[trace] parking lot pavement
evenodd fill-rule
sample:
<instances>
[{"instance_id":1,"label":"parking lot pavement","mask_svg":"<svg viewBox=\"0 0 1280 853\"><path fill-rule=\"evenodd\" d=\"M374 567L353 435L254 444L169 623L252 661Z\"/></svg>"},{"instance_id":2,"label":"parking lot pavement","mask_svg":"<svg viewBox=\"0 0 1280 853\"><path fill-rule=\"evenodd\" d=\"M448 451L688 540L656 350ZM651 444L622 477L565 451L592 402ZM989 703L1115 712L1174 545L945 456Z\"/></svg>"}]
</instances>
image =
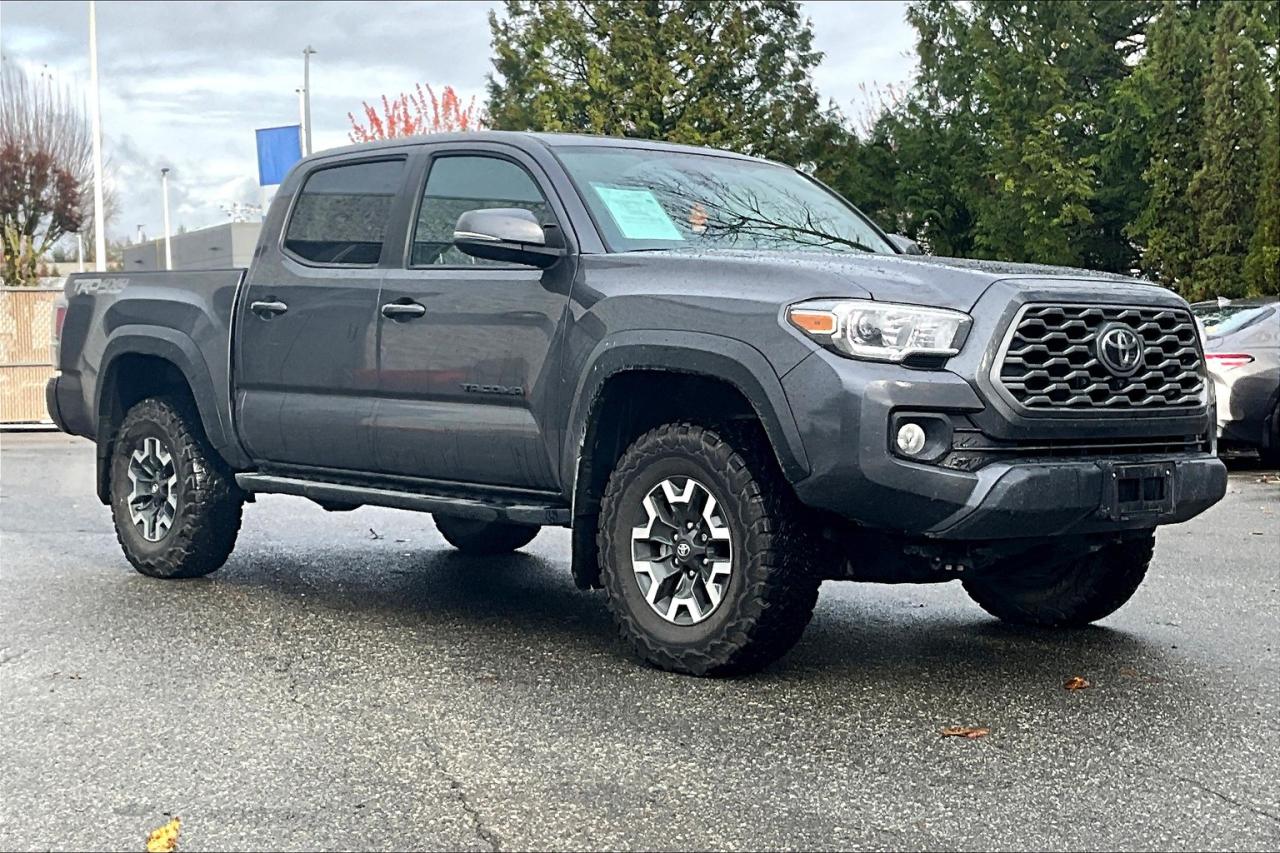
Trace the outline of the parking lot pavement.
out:
<instances>
[{"instance_id":1,"label":"parking lot pavement","mask_svg":"<svg viewBox=\"0 0 1280 853\"><path fill-rule=\"evenodd\" d=\"M183 850L211 848L976 848L1280 848L1280 486L1256 469L1234 474L1227 500L1197 520L1161 533L1154 568L1133 602L1098 627L1065 634L1012 630L989 620L957 586L825 585L813 623L795 652L761 675L738 680L696 680L642 668L616 642L600 596L576 591L569 577L566 531L546 531L523 553L503 559L468 559L451 552L425 516L374 509L332 515L301 499L269 496L248 507L238 548L225 568L207 579L164 583L134 574L117 548L107 511L93 498L93 447L57 434L2 434L0 441L0 848L141 848L147 831L180 814ZM989 727L983 740L938 737L947 724ZM1067 692L1062 683L1078 674L1094 687Z\"/></svg>"}]
</instances>

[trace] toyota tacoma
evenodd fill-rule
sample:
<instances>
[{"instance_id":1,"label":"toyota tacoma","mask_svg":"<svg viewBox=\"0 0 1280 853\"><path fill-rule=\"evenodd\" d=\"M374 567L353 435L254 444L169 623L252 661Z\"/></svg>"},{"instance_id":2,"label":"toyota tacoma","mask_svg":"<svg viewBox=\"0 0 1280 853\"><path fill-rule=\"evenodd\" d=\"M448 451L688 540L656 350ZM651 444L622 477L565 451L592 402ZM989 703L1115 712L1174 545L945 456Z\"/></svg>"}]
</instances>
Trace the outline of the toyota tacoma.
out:
<instances>
[{"instance_id":1,"label":"toyota tacoma","mask_svg":"<svg viewBox=\"0 0 1280 853\"><path fill-rule=\"evenodd\" d=\"M207 575L228 559L247 503L263 492L302 496L333 512L369 505L430 512L443 538L463 552L494 555L526 546L544 525L571 528L572 576L581 589L601 589L622 636L646 662L671 671L713 676L755 670L786 652L804 631L823 580L925 583L958 579L980 607L1006 622L1066 628L1105 618L1132 597L1152 561L1155 528L1194 517L1224 496L1226 471L1215 455L1214 403L1196 323L1181 297L1148 282L1074 269L928 257L910 239L888 234L824 185L788 166L725 152L629 139L489 132L393 140L321 153L298 163L273 198L249 269L71 275L58 319L58 373L47 386L48 409L62 430L97 441L97 496L110 508L124 555L141 574L164 579Z\"/></svg>"}]
</instances>

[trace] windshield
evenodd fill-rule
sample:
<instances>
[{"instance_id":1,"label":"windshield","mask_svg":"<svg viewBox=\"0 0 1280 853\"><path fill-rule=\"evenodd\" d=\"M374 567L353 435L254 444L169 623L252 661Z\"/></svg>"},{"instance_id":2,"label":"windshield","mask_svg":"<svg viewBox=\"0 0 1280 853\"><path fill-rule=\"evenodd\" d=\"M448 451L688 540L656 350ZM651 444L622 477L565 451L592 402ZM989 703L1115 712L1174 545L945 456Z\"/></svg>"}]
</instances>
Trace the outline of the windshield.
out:
<instances>
[{"instance_id":1,"label":"windshield","mask_svg":"<svg viewBox=\"0 0 1280 853\"><path fill-rule=\"evenodd\" d=\"M1270 305L1237 305L1209 302L1192 305L1193 312L1200 321L1206 336L1222 336L1246 327L1268 316L1275 307Z\"/></svg>"},{"instance_id":2,"label":"windshield","mask_svg":"<svg viewBox=\"0 0 1280 853\"><path fill-rule=\"evenodd\" d=\"M757 249L896 254L894 248L848 202L797 172L779 165L727 157L655 150L582 146L556 149L602 232L609 249L614 252L662 249L725 250L730 249Z\"/></svg>"}]
</instances>

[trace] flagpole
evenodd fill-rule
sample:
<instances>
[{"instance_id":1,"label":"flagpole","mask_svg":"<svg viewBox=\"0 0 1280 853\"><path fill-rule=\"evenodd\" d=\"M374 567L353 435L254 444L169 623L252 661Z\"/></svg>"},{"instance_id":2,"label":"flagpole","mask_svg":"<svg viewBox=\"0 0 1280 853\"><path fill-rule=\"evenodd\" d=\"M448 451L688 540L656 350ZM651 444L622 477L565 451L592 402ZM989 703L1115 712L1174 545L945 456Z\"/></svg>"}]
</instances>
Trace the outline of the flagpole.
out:
<instances>
[{"instance_id":1,"label":"flagpole","mask_svg":"<svg viewBox=\"0 0 1280 853\"><path fill-rule=\"evenodd\" d=\"M303 126L302 130L303 138L303 150L305 155L310 155L313 151L313 145L311 129L311 98L310 75L310 56L318 52L309 45L303 50L304 61L303 107L302 112Z\"/></svg>"},{"instance_id":2,"label":"flagpole","mask_svg":"<svg viewBox=\"0 0 1280 853\"><path fill-rule=\"evenodd\" d=\"M300 155L305 157L308 153L308 144L306 135L307 121L307 108L305 100L305 88L299 88L295 90L298 95L299 109L299 129Z\"/></svg>"},{"instance_id":3,"label":"flagpole","mask_svg":"<svg viewBox=\"0 0 1280 853\"><path fill-rule=\"evenodd\" d=\"M102 140L96 23L96 0L89 0L88 6L89 16L90 88L92 129L94 210L95 270L99 272L106 272L107 266L105 231Z\"/></svg>"}]
</instances>

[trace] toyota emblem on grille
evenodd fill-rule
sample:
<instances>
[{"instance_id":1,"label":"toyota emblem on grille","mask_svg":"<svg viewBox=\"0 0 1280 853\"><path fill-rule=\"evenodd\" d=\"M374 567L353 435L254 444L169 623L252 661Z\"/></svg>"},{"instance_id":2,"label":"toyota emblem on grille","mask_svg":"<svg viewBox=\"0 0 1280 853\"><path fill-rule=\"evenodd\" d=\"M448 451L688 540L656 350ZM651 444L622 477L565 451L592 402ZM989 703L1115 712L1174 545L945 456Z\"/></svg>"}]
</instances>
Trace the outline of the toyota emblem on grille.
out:
<instances>
[{"instance_id":1,"label":"toyota emblem on grille","mask_svg":"<svg viewBox=\"0 0 1280 853\"><path fill-rule=\"evenodd\" d=\"M1097 338L1096 351L1098 358L1105 367L1116 376L1125 377L1134 374L1143 363L1144 345L1141 337L1127 325L1113 324L1104 328Z\"/></svg>"}]
</instances>

